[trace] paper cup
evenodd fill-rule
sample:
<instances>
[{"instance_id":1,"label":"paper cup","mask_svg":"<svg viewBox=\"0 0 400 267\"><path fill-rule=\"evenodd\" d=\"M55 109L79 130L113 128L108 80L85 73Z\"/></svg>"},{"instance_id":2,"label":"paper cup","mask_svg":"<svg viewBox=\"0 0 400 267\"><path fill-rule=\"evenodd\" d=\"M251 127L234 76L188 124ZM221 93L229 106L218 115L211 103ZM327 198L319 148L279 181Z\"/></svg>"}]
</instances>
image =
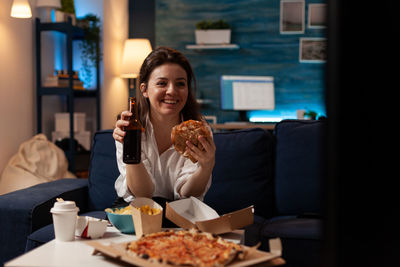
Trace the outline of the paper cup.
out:
<instances>
[{"instance_id":1,"label":"paper cup","mask_svg":"<svg viewBox=\"0 0 400 267\"><path fill-rule=\"evenodd\" d=\"M59 241L73 241L75 238L75 230L78 210L80 209L76 206L74 201L65 201L61 202L55 202L54 207L49 211L52 213L54 229L55 233L55 239Z\"/></svg>"}]
</instances>

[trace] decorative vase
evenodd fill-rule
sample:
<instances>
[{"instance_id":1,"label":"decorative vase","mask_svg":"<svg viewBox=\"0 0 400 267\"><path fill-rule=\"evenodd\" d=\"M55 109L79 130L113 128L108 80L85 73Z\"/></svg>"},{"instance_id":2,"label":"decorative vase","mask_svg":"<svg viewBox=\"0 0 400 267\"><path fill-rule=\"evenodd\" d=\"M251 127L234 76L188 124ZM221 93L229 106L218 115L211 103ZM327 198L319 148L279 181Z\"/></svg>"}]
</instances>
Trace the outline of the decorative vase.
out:
<instances>
[{"instance_id":1,"label":"decorative vase","mask_svg":"<svg viewBox=\"0 0 400 267\"><path fill-rule=\"evenodd\" d=\"M230 44L231 34L231 29L214 29L212 30L195 30L195 34L196 44Z\"/></svg>"},{"instance_id":2,"label":"decorative vase","mask_svg":"<svg viewBox=\"0 0 400 267\"><path fill-rule=\"evenodd\" d=\"M66 13L58 10L56 10L55 13L55 22L66 22L68 21L68 17L71 17L72 19L72 25L76 25L76 18L75 14Z\"/></svg>"}]
</instances>

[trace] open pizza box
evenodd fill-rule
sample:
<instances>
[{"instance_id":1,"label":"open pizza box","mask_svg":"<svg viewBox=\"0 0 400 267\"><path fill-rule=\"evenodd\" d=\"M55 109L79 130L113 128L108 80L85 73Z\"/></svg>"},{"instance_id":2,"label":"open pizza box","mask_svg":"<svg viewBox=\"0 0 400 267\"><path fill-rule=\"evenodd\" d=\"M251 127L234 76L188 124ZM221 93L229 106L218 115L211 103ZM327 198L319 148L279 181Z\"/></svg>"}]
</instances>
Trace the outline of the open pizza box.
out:
<instances>
[{"instance_id":1,"label":"open pizza box","mask_svg":"<svg viewBox=\"0 0 400 267\"><path fill-rule=\"evenodd\" d=\"M85 242L94 248L93 255L102 254L100 255L106 256L105 259L110 258L112 263L119 261L125 263L132 264L136 266L161 267L168 267L173 265L156 261L150 261L146 259L128 252L127 249L129 242L105 244L96 240ZM281 258L282 252L282 246L280 238L269 239L270 252L267 252L259 250L255 247L248 247L244 246L247 251L247 256L243 259L235 259L226 266L233 267L258 266L279 266L285 264L285 260Z\"/></svg>"},{"instance_id":2,"label":"open pizza box","mask_svg":"<svg viewBox=\"0 0 400 267\"><path fill-rule=\"evenodd\" d=\"M138 238L145 234L148 234L161 231L162 225L162 220L163 208L156 202L149 198L135 198L130 204L132 207L132 215L136 236ZM155 208L160 210L159 214L151 215L143 212L137 208L147 205L151 208Z\"/></svg>"},{"instance_id":3,"label":"open pizza box","mask_svg":"<svg viewBox=\"0 0 400 267\"><path fill-rule=\"evenodd\" d=\"M188 198L166 203L166 212L165 216L175 224L184 229L196 228L202 231L209 232L215 234L220 234L227 233L246 226L252 224L254 219L253 206L248 207L237 211L225 214L221 216L213 209L201 201L193 197Z\"/></svg>"}]
</instances>

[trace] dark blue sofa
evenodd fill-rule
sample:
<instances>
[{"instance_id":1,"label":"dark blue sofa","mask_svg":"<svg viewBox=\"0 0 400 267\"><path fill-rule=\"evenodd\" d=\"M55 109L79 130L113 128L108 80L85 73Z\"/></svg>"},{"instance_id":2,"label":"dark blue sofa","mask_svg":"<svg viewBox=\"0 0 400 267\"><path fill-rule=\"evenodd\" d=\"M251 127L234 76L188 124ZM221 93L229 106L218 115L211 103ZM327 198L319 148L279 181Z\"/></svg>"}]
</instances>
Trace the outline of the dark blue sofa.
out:
<instances>
[{"instance_id":1,"label":"dark blue sofa","mask_svg":"<svg viewBox=\"0 0 400 267\"><path fill-rule=\"evenodd\" d=\"M255 223L245 228L245 245L253 245L261 241L261 249L268 250L268 238L280 237L283 245L283 258L287 261L286 266L318 266L322 242L321 231L322 224L321 213L321 187L323 179L323 156L325 121L309 121L285 120L277 123L273 133L259 128L215 133L214 138L216 145L216 164L214 169L212 186L205 197L204 202L222 214L252 205L255 207ZM90 164L89 179L64 179L31 187L0 196L0 243L0 263L3 263L25 252L54 238L51 215L49 211L58 196L69 200L75 200L80 209L80 214L101 218L105 218L104 209L111 206L117 196L114 190L114 182L119 174L115 158L115 147L111 129L96 132L93 140Z\"/></svg>"}]
</instances>

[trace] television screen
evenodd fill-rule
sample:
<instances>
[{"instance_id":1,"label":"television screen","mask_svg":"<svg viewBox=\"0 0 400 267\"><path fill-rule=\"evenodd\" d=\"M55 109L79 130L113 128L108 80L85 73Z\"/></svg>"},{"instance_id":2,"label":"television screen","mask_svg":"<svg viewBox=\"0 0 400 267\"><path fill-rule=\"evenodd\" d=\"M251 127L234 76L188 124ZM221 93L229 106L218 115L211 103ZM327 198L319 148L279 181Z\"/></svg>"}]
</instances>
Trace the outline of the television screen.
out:
<instances>
[{"instance_id":1,"label":"television screen","mask_svg":"<svg viewBox=\"0 0 400 267\"><path fill-rule=\"evenodd\" d=\"M274 84L274 79L270 76L231 76L223 75L221 79L220 91L221 95L221 110L237 110L241 111L256 110L271 110L275 109Z\"/></svg>"}]
</instances>

